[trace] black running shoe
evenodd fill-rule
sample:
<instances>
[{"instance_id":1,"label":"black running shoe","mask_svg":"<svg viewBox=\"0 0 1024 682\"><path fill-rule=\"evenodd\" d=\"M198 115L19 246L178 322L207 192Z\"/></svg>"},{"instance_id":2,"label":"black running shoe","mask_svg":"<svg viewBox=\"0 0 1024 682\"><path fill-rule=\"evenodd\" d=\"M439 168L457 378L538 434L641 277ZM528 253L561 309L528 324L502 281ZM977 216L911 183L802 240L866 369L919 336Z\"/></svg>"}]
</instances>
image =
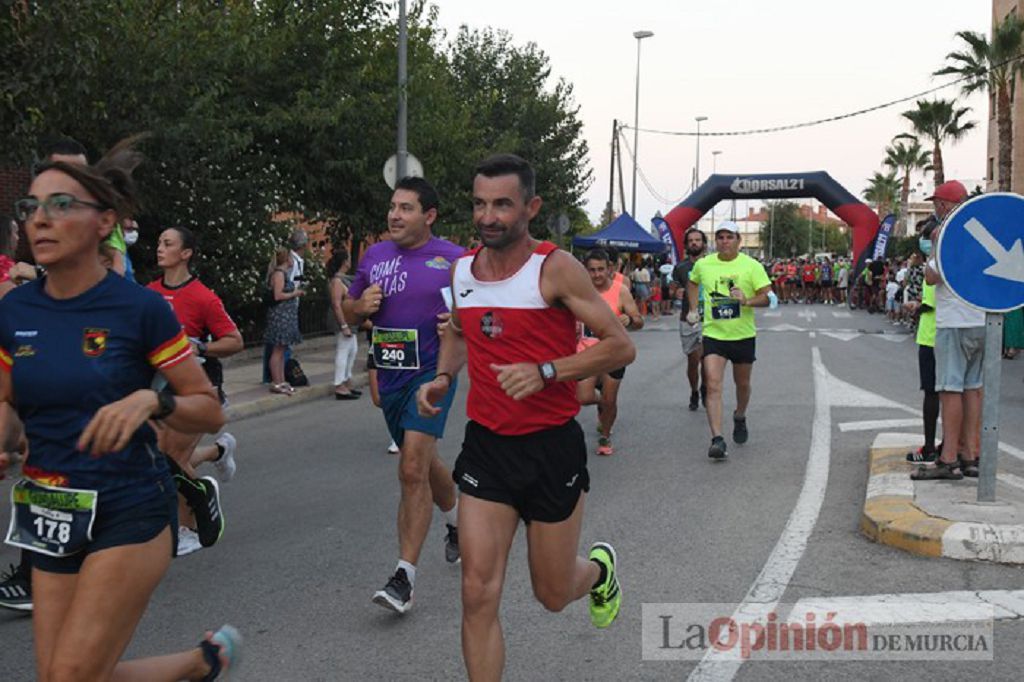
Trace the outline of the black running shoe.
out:
<instances>
[{"instance_id":1,"label":"black running shoe","mask_svg":"<svg viewBox=\"0 0 1024 682\"><path fill-rule=\"evenodd\" d=\"M700 393L697 391L692 391L689 402L689 411L695 411L698 409L700 401Z\"/></svg>"},{"instance_id":2,"label":"black running shoe","mask_svg":"<svg viewBox=\"0 0 1024 682\"><path fill-rule=\"evenodd\" d=\"M708 451L708 457L717 460L723 460L727 455L727 448L725 440L722 436L716 436L711 440L711 445Z\"/></svg>"},{"instance_id":3,"label":"black running shoe","mask_svg":"<svg viewBox=\"0 0 1024 682\"><path fill-rule=\"evenodd\" d=\"M372 599L374 603L399 613L403 614L411 608L413 591L404 569L399 568L388 581L384 588L376 592Z\"/></svg>"},{"instance_id":4,"label":"black running shoe","mask_svg":"<svg viewBox=\"0 0 1024 682\"><path fill-rule=\"evenodd\" d=\"M734 417L734 424L733 439L735 443L740 444L746 443L749 437L749 433L748 431L745 417Z\"/></svg>"},{"instance_id":5,"label":"black running shoe","mask_svg":"<svg viewBox=\"0 0 1024 682\"><path fill-rule=\"evenodd\" d=\"M937 459L940 452L937 450L926 453L923 446L915 450L907 453L905 461L916 464L929 464L934 463Z\"/></svg>"},{"instance_id":6,"label":"black running shoe","mask_svg":"<svg viewBox=\"0 0 1024 682\"><path fill-rule=\"evenodd\" d=\"M199 537L200 543L204 548L214 545L220 538L224 529L224 516L219 503L219 487L216 480L212 477L203 477L199 479L192 479L183 474L175 475L178 491L184 496L187 503L195 515L196 523L196 531Z\"/></svg>"},{"instance_id":7,"label":"black running shoe","mask_svg":"<svg viewBox=\"0 0 1024 682\"><path fill-rule=\"evenodd\" d=\"M445 558L448 563L456 563L460 561L460 553L458 541L458 531L457 527L450 524L446 524L445 549Z\"/></svg>"},{"instance_id":8,"label":"black running shoe","mask_svg":"<svg viewBox=\"0 0 1024 682\"><path fill-rule=\"evenodd\" d=\"M0 575L0 607L26 612L33 611L30 575L21 564L17 567L10 565L10 570Z\"/></svg>"}]
</instances>

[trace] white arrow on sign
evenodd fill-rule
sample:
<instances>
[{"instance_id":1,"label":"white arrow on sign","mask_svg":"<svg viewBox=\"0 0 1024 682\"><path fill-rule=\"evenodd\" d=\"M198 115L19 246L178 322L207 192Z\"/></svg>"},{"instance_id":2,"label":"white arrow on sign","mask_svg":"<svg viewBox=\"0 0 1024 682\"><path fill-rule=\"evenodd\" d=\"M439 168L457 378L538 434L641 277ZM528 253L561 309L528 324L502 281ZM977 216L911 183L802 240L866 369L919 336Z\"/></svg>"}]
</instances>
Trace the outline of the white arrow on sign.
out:
<instances>
[{"instance_id":1,"label":"white arrow on sign","mask_svg":"<svg viewBox=\"0 0 1024 682\"><path fill-rule=\"evenodd\" d=\"M977 218L971 218L965 224L965 228L981 245L996 262L985 269L984 273L995 277L1024 283L1024 246L1021 239L1017 239L1009 250L1005 249L1002 245L986 228Z\"/></svg>"}]
</instances>

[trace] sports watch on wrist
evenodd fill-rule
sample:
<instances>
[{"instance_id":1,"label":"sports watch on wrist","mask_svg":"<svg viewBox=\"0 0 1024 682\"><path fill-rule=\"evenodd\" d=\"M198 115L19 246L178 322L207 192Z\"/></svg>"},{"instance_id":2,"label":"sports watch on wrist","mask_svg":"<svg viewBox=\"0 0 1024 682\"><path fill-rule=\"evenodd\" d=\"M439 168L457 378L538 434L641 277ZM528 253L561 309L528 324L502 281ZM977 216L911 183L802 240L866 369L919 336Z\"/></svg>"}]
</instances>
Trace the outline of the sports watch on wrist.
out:
<instances>
[{"instance_id":1,"label":"sports watch on wrist","mask_svg":"<svg viewBox=\"0 0 1024 682\"><path fill-rule=\"evenodd\" d=\"M549 384L555 382L557 378L557 372L553 363L549 361L538 365L538 368L545 384Z\"/></svg>"},{"instance_id":2,"label":"sports watch on wrist","mask_svg":"<svg viewBox=\"0 0 1024 682\"><path fill-rule=\"evenodd\" d=\"M155 391L157 396L158 406L156 411L152 413L151 418L155 420L161 420L172 414L176 408L176 400L173 394L163 391Z\"/></svg>"}]
</instances>

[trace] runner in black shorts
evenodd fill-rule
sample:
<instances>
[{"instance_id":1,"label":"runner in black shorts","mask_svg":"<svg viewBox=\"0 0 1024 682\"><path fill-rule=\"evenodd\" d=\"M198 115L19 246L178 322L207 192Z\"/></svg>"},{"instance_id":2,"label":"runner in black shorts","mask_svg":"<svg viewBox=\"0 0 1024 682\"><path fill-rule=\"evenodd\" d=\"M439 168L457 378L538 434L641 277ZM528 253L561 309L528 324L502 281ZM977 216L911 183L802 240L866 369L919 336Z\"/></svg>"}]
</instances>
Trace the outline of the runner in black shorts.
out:
<instances>
[{"instance_id":1,"label":"runner in black shorts","mask_svg":"<svg viewBox=\"0 0 1024 682\"><path fill-rule=\"evenodd\" d=\"M698 261L690 272L687 293L690 305L689 320L693 323L699 319L697 308L699 286L704 288L704 356L703 361L705 382L708 388L706 407L712 439L708 454L711 459L720 460L726 456L726 444L722 434L722 387L726 363L732 361L736 387L737 405L733 417L733 440L740 445L748 440L747 410L751 392L750 382L755 353L756 326L752 307L768 307L771 282L760 263L739 251L740 235L738 225L727 220L717 227L715 235L717 251Z\"/></svg>"},{"instance_id":2,"label":"runner in black shorts","mask_svg":"<svg viewBox=\"0 0 1024 682\"><path fill-rule=\"evenodd\" d=\"M453 269L451 333L444 334L436 379L419 387L418 406L422 415L436 414L452 380L468 357L471 386L467 402L468 426L463 450L454 469L462 493L459 518L462 565L462 646L470 680L499 680L504 670L505 650L499 615L508 557L521 518L526 521L530 578L535 596L548 609L556 612L589 593L591 620L598 627L608 627L618 614L621 601L613 548L605 542L592 545L588 558L577 557L587 480L585 441L574 416L580 411L574 383L582 377L602 374L632 362L635 352L624 327L598 295L578 261L549 242L540 243L530 237L528 224L541 208L532 169L519 157L501 154L478 165L473 185L473 218L484 246L461 257ZM577 353L576 319L593 331L599 342Z\"/></svg>"},{"instance_id":3,"label":"runner in black shorts","mask_svg":"<svg viewBox=\"0 0 1024 682\"><path fill-rule=\"evenodd\" d=\"M645 323L623 279L615 278L609 255L602 249L593 249L588 254L584 263L595 289L624 326L632 330L641 329ZM577 396L582 405L597 404L599 425L598 455L608 456L614 453L611 437L618 410L617 399L621 382L625 373L624 366L603 375L585 378L577 383ZM581 351L597 341L584 325L577 349Z\"/></svg>"}]
</instances>

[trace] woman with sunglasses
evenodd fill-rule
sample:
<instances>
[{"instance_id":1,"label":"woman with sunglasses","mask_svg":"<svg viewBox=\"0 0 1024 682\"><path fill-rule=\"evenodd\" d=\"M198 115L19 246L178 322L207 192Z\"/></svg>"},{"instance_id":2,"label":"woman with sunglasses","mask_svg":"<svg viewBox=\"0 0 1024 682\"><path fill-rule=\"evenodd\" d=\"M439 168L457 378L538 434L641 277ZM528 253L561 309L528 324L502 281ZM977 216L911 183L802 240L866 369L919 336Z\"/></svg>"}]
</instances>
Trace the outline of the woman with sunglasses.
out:
<instances>
[{"instance_id":1,"label":"woman with sunglasses","mask_svg":"<svg viewBox=\"0 0 1024 682\"><path fill-rule=\"evenodd\" d=\"M181 431L216 433L225 420L214 393L171 309L158 295L102 268L99 247L118 220L134 212L137 204L131 172L141 159L126 139L93 167L61 162L44 163L31 185L28 196L15 204L36 262L47 268L47 276L11 291L0 303L0 401L16 409L29 439L30 453L12 495L13 519L6 542L33 551L33 625L38 679L47 682L70 680L208 680L237 663L241 638L229 625L207 635L197 648L170 655L127 662L119 661L173 555L177 521L174 486L149 421L154 420ZM174 396L149 389L158 372L171 384Z\"/></svg>"}]
</instances>

